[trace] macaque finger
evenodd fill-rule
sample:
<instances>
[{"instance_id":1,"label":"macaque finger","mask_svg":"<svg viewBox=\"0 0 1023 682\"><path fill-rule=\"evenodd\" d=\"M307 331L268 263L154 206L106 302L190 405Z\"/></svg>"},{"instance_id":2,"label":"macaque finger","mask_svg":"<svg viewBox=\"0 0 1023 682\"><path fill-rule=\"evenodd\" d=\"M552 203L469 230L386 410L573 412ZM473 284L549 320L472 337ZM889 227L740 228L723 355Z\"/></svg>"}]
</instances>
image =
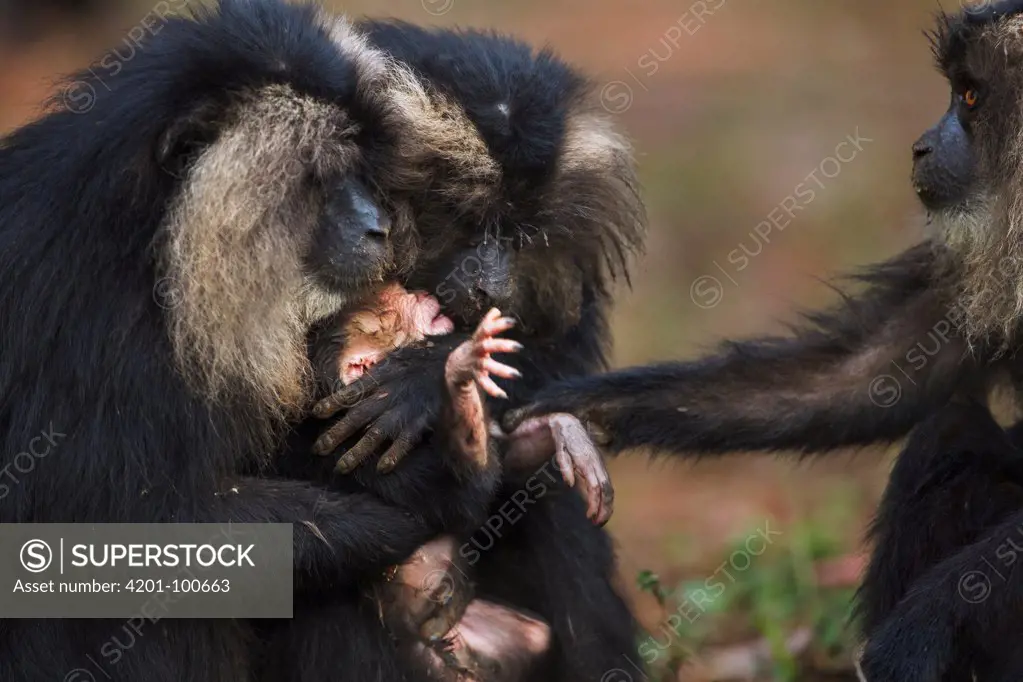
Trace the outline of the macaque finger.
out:
<instances>
[{"instance_id":1,"label":"macaque finger","mask_svg":"<svg viewBox=\"0 0 1023 682\"><path fill-rule=\"evenodd\" d=\"M606 501L604 496L605 484L610 482L606 479L606 472L603 468L594 466L592 454L574 458L581 483L585 489L588 505L587 517L599 524L606 513L605 504L613 504L613 498Z\"/></svg>"},{"instance_id":2,"label":"macaque finger","mask_svg":"<svg viewBox=\"0 0 1023 682\"><path fill-rule=\"evenodd\" d=\"M488 357L483 359L482 364L483 370L495 376L507 379L518 379L523 376L518 370Z\"/></svg>"},{"instance_id":3,"label":"macaque finger","mask_svg":"<svg viewBox=\"0 0 1023 682\"><path fill-rule=\"evenodd\" d=\"M484 316L473 332L473 339L477 341L480 337L488 335L487 328L501 318L501 312L496 308L491 308Z\"/></svg>"},{"instance_id":4,"label":"macaque finger","mask_svg":"<svg viewBox=\"0 0 1023 682\"><path fill-rule=\"evenodd\" d=\"M477 335L482 336L496 336L513 328L516 324L516 319L509 317L500 317L493 320L484 319L477 328Z\"/></svg>"},{"instance_id":5,"label":"macaque finger","mask_svg":"<svg viewBox=\"0 0 1023 682\"><path fill-rule=\"evenodd\" d=\"M377 400L358 404L339 421L322 434L313 445L314 454L324 456L332 454L339 446L365 426L371 421L379 417L384 411L385 406L382 401Z\"/></svg>"},{"instance_id":6,"label":"macaque finger","mask_svg":"<svg viewBox=\"0 0 1023 682\"><path fill-rule=\"evenodd\" d=\"M377 470L382 473L390 473L412 450L421 441L425 420L405 429L394 441L378 462Z\"/></svg>"},{"instance_id":7,"label":"macaque finger","mask_svg":"<svg viewBox=\"0 0 1023 682\"><path fill-rule=\"evenodd\" d=\"M558 467L566 484L572 488L575 484L575 476L574 465L570 454L567 449L565 439L558 433L559 429L558 425L552 423L551 427L554 432L555 448L555 456Z\"/></svg>"},{"instance_id":8,"label":"macaque finger","mask_svg":"<svg viewBox=\"0 0 1023 682\"><path fill-rule=\"evenodd\" d=\"M593 485L585 477L580 477L580 491L582 492L587 504L587 518L592 522L596 523L596 519L600 516L601 506L601 502L598 488Z\"/></svg>"},{"instance_id":9,"label":"macaque finger","mask_svg":"<svg viewBox=\"0 0 1023 682\"><path fill-rule=\"evenodd\" d=\"M613 486L608 478L601 486L601 510L594 522L600 526L606 525L614 513L614 504L615 494Z\"/></svg>"},{"instance_id":10,"label":"macaque finger","mask_svg":"<svg viewBox=\"0 0 1023 682\"><path fill-rule=\"evenodd\" d=\"M614 492L609 480L605 478L591 468L587 467L585 472L581 472L580 478L584 483L588 505L587 517L596 524L602 526L608 522L613 514Z\"/></svg>"},{"instance_id":11,"label":"macaque finger","mask_svg":"<svg viewBox=\"0 0 1023 682\"><path fill-rule=\"evenodd\" d=\"M361 402L376 386L377 382L367 377L359 380L341 389L318 402L312 409L313 417L324 419L331 417L341 410L351 408Z\"/></svg>"},{"instance_id":12,"label":"macaque finger","mask_svg":"<svg viewBox=\"0 0 1023 682\"><path fill-rule=\"evenodd\" d=\"M507 393L496 384L489 376L483 375L479 375L476 380L483 391L495 398L503 399L507 399L508 397Z\"/></svg>"},{"instance_id":13,"label":"macaque finger","mask_svg":"<svg viewBox=\"0 0 1023 682\"><path fill-rule=\"evenodd\" d=\"M370 428L360 441L343 455L338 462L335 469L338 473L345 474L349 473L356 468L377 451L387 437L382 429L376 426Z\"/></svg>"},{"instance_id":14,"label":"macaque finger","mask_svg":"<svg viewBox=\"0 0 1023 682\"><path fill-rule=\"evenodd\" d=\"M565 452L573 472L573 478L577 474L580 491L587 501L587 515L595 524L604 525L613 513L614 491L602 455L595 446L588 431L578 419L568 413L550 416L550 426L555 442L559 466L562 466L561 452ZM567 484L573 485L568 476L564 476Z\"/></svg>"},{"instance_id":15,"label":"macaque finger","mask_svg":"<svg viewBox=\"0 0 1023 682\"><path fill-rule=\"evenodd\" d=\"M490 353L517 353L525 347L520 343L512 340L496 338L489 338L478 342L475 346L476 353L481 356Z\"/></svg>"}]
</instances>

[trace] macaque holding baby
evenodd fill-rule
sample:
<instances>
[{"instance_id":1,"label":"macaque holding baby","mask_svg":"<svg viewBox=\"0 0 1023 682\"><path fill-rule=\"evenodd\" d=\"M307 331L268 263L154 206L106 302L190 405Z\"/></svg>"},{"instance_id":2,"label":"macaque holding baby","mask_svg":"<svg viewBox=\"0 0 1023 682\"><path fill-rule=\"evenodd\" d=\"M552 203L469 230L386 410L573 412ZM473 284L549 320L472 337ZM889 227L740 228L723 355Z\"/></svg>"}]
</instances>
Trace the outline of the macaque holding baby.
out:
<instances>
[{"instance_id":1,"label":"macaque holding baby","mask_svg":"<svg viewBox=\"0 0 1023 682\"><path fill-rule=\"evenodd\" d=\"M480 323L472 339L454 350L446 363L445 377L455 408L454 413L443 417L442 428L459 437L479 433L484 437L474 448L486 450L488 434L505 442L503 464L505 470L531 472L553 455L567 485L579 487L588 503L588 516L596 523L605 524L613 512L613 490L600 453L596 450L584 425L574 415L554 414L527 420L511 434L504 434L496 423L486 420L480 396L472 387L474 372L479 388L495 398L507 398L505 392L491 379L491 375L509 379L520 378L518 371L491 358L490 353L515 353L520 347L517 342L493 337L514 327L514 320L502 317L497 309L491 309ZM343 385L350 385L394 350L454 331L454 323L442 314L440 302L426 292L409 292L397 284L389 284L371 305L349 316L344 329L345 342L340 351L338 366ZM329 398L317 405L317 411L334 412L337 408ZM476 452L473 456L478 461L486 453Z\"/></svg>"},{"instance_id":2,"label":"macaque holding baby","mask_svg":"<svg viewBox=\"0 0 1023 682\"><path fill-rule=\"evenodd\" d=\"M603 461L582 424L571 415L552 415L527 421L511 434L504 434L496 423L489 419L481 391L496 398L508 397L492 378L519 379L519 371L492 358L492 353L515 353L522 347L517 342L496 337L514 326L514 321L493 308L485 316L470 339L454 349L446 361L444 378L447 394L438 430L454 462L472 472L503 465L505 471L530 471L554 455L567 485L579 484L588 499L588 515L596 522L605 523L611 514L613 495ZM435 648L423 648L438 673L447 679L505 682L526 679L532 666L550 647L550 630L546 623L522 612L481 599L471 599L458 623L447 622L441 617L418 628L420 635L437 642ZM395 349L454 331L454 323L441 313L439 301L425 292L410 292L392 283L367 307L350 315L344 326L344 342L338 356L338 371L345 386L360 378ZM450 584L469 580L456 559L456 541L448 536L424 545L408 562L396 568L388 584L379 591L384 614L399 630L414 631L422 613L434 611L438 600L467 594L468 590L445 589ZM491 439L502 443L503 463Z\"/></svg>"}]
</instances>

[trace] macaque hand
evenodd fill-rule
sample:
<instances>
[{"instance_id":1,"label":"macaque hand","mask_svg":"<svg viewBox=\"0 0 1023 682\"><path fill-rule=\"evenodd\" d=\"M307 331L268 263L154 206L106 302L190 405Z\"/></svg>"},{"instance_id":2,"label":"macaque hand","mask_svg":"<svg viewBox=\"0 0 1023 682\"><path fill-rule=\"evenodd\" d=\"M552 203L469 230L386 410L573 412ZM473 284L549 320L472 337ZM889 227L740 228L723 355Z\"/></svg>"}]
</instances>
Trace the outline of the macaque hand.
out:
<instances>
[{"instance_id":1,"label":"macaque hand","mask_svg":"<svg viewBox=\"0 0 1023 682\"><path fill-rule=\"evenodd\" d=\"M506 469L525 470L539 466L552 454L567 485L577 488L587 502L587 515L595 524L605 525L613 514L614 490L602 455L589 431L578 418L569 414L552 414L525 420L508 436L510 441L505 460Z\"/></svg>"},{"instance_id":2,"label":"macaque hand","mask_svg":"<svg viewBox=\"0 0 1023 682\"><path fill-rule=\"evenodd\" d=\"M367 375L323 400L313 408L313 417L327 419L343 411L344 415L327 429L314 444L313 453L323 456L338 456L337 472L348 474L368 459L382 452L378 467L385 470L399 461L418 444L433 427L444 399L444 376L445 364L451 351L465 335L451 334L430 345L402 348L393 352L379 365L373 367ZM341 445L360 432L364 432L360 440L345 452L335 453Z\"/></svg>"},{"instance_id":3,"label":"macaque hand","mask_svg":"<svg viewBox=\"0 0 1023 682\"><path fill-rule=\"evenodd\" d=\"M493 307L484 317L469 340L462 343L451 353L446 364L445 376L449 389L453 391L467 386L475 381L484 392L496 398L507 399L507 394L492 380L491 375L507 379L517 379L522 377L517 369L494 360L491 353L516 353L522 349L522 344L512 340L495 338L500 334L514 327L515 319L508 317L502 317L500 311Z\"/></svg>"}]
</instances>

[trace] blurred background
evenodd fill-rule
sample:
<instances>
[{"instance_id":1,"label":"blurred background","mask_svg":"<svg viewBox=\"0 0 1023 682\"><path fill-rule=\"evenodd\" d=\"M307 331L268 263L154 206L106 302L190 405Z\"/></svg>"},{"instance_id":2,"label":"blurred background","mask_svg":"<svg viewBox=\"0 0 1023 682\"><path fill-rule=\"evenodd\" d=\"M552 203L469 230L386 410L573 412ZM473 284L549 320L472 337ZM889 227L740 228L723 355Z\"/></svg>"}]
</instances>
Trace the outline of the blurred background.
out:
<instances>
[{"instance_id":1,"label":"blurred background","mask_svg":"<svg viewBox=\"0 0 1023 682\"><path fill-rule=\"evenodd\" d=\"M799 307L822 305L835 297L821 281L899 250L920 237L923 221L909 183L911 143L946 108L948 91L933 68L923 30L932 26L936 0L771 0L357 0L327 3L353 15L395 16L419 23L497 28L556 50L592 75L608 108L635 144L652 223L648 252L635 267L632 289L622 289L615 319L616 365L693 356L725 337L779 331ZM612 462L618 504L610 528L619 546L622 582L649 634L632 677L637 680L700 679L855 679L850 663L854 645L847 606L863 560L864 533L884 484L892 452L864 451L803 463L792 457L747 456L685 464L635 455ZM36 115L56 76L96 60L113 46L123 58L136 48L129 37L160 28L154 0L0 0L0 130L9 130Z\"/></svg>"}]
</instances>

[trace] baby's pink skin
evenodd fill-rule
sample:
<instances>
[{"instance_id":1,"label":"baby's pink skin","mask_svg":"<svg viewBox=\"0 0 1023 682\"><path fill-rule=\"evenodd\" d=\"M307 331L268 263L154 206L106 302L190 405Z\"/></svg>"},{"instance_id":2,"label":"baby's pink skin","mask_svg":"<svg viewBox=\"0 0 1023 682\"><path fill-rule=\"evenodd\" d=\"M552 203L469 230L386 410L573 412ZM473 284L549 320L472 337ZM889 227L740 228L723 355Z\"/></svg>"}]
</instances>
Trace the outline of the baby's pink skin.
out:
<instances>
[{"instance_id":1,"label":"baby's pink skin","mask_svg":"<svg viewBox=\"0 0 1023 682\"><path fill-rule=\"evenodd\" d=\"M441 314L441 305L436 298L425 292L409 292L397 284L391 284L380 293L375 310L356 313L348 324L349 334L340 358L341 379L344 386L353 383L386 357L390 351L421 341L427 337L449 334L455 329L451 319ZM358 328L377 332L377 336L357 333Z\"/></svg>"},{"instance_id":2,"label":"baby's pink skin","mask_svg":"<svg viewBox=\"0 0 1023 682\"><path fill-rule=\"evenodd\" d=\"M410 333L421 333L423 338L427 336L436 336L449 334L454 331L454 324L452 320L441 313L442 306L436 298L426 292L419 291L407 293L399 299L398 307L402 307L413 320Z\"/></svg>"},{"instance_id":3,"label":"baby's pink skin","mask_svg":"<svg viewBox=\"0 0 1023 682\"><path fill-rule=\"evenodd\" d=\"M533 664L549 650L551 642L551 629L545 622L509 607L481 599L474 599L468 606L462 619L447 635L447 661L431 649L424 649L435 675L445 682L528 682L527 674Z\"/></svg>"},{"instance_id":4,"label":"baby's pink skin","mask_svg":"<svg viewBox=\"0 0 1023 682\"><path fill-rule=\"evenodd\" d=\"M445 382L450 396L452 412L448 419L449 436L455 452L466 462L474 464L481 469L487 466L489 459L489 444L488 424L481 391L496 398L507 399L507 394L492 380L491 375L511 380L521 378L519 371L492 358L491 353L517 353L521 348L521 343L497 337L512 328L515 322L512 318L503 317L497 308L490 310L477 327L472 337L455 348L448 357L445 368Z\"/></svg>"},{"instance_id":5,"label":"baby's pink skin","mask_svg":"<svg viewBox=\"0 0 1023 682\"><path fill-rule=\"evenodd\" d=\"M508 435L509 444L504 466L510 469L525 470L540 466L553 453L567 485L579 488L587 500L589 518L602 526L612 516L614 492L601 455L581 422L572 415L558 414L530 419ZM341 378L344 385L349 385L386 357L391 350L432 337L453 332L454 323L442 314L439 300L425 292L409 292L396 283L381 291L374 309L355 314L348 325L349 335L341 355ZM472 341L458 346L448 359L446 370L448 389L455 403L456 423L452 425L453 435L472 459L485 466L487 436L481 401L474 388L474 383L494 397L507 397L488 375L512 379L518 378L518 372L489 358L489 352L515 352L519 344L494 337L510 328L513 321L500 317L499 311L491 310L480 324Z\"/></svg>"}]
</instances>

